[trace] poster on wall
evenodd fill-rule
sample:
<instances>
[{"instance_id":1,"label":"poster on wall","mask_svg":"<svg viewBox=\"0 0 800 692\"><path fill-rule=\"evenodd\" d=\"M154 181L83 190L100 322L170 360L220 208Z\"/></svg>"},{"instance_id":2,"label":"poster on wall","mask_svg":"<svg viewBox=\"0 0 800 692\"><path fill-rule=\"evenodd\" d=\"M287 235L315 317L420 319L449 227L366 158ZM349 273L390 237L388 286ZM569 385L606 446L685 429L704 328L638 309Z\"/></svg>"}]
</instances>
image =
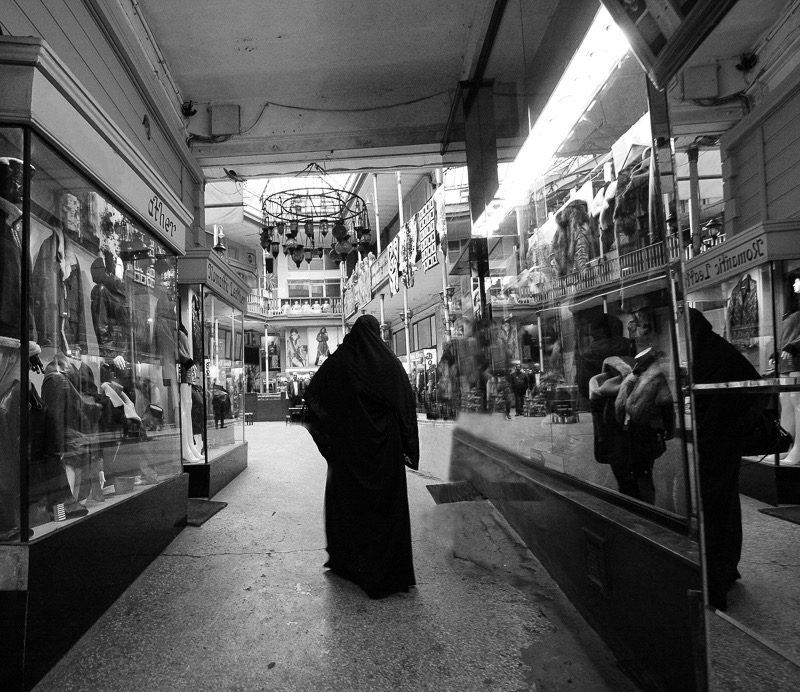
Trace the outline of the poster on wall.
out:
<instances>
[{"instance_id":1,"label":"poster on wall","mask_svg":"<svg viewBox=\"0 0 800 692\"><path fill-rule=\"evenodd\" d=\"M328 357L335 351L341 340L341 332L339 327L308 327L307 338L309 346L309 367L317 367L323 364Z\"/></svg>"},{"instance_id":2,"label":"poster on wall","mask_svg":"<svg viewBox=\"0 0 800 692\"><path fill-rule=\"evenodd\" d=\"M306 329L299 329L293 326L289 331L286 337L286 368L304 368L308 366L308 338Z\"/></svg>"},{"instance_id":3,"label":"poster on wall","mask_svg":"<svg viewBox=\"0 0 800 692\"><path fill-rule=\"evenodd\" d=\"M270 336L268 340L267 349L267 366L269 371L281 371L281 362L279 345L277 336Z\"/></svg>"}]
</instances>

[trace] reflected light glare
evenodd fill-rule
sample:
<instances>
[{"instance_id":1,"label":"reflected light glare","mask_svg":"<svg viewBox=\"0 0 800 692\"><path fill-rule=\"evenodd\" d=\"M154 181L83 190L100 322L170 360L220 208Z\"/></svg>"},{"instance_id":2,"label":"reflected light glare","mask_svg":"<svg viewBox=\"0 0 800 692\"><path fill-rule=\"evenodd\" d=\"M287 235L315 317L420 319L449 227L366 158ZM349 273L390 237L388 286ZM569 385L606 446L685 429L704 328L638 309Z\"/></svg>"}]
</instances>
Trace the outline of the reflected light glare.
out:
<instances>
[{"instance_id":1,"label":"reflected light glare","mask_svg":"<svg viewBox=\"0 0 800 692\"><path fill-rule=\"evenodd\" d=\"M536 178L546 172L554 155L598 94L629 49L629 44L604 7L601 7L585 37L512 164L494 199L503 202L498 206L491 204L474 224L472 234L476 236L488 236L498 229L502 221L522 200L529 191Z\"/></svg>"}]
</instances>

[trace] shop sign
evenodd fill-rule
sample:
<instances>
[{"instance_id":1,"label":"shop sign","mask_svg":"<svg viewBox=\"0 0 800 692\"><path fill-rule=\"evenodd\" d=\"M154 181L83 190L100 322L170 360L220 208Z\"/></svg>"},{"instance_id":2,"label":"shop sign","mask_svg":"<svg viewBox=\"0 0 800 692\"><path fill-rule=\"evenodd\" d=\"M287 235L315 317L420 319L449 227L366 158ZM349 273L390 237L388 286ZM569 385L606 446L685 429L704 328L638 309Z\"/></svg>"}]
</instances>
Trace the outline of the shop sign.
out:
<instances>
[{"instance_id":1,"label":"shop sign","mask_svg":"<svg viewBox=\"0 0 800 692\"><path fill-rule=\"evenodd\" d=\"M704 287L737 275L763 262L768 259L766 237L761 235L755 238L751 237L740 240L734 239L724 242L712 251L704 253L686 265L685 273L686 285L688 290Z\"/></svg>"},{"instance_id":2,"label":"shop sign","mask_svg":"<svg viewBox=\"0 0 800 692\"><path fill-rule=\"evenodd\" d=\"M422 269L426 272L439 264L438 252L439 244L439 203L441 196L438 191L426 203L417 214L419 241L419 247L422 263Z\"/></svg>"},{"instance_id":3,"label":"shop sign","mask_svg":"<svg viewBox=\"0 0 800 692\"><path fill-rule=\"evenodd\" d=\"M248 294L244 292L237 282L213 264L212 260L208 260L207 265L207 283L215 288L223 295L228 297L238 306L245 310L247 304Z\"/></svg>"},{"instance_id":4,"label":"shop sign","mask_svg":"<svg viewBox=\"0 0 800 692\"><path fill-rule=\"evenodd\" d=\"M147 209L148 216L162 232L173 239L178 227L176 223L170 214L168 208L157 194L154 194L149 201Z\"/></svg>"},{"instance_id":5,"label":"shop sign","mask_svg":"<svg viewBox=\"0 0 800 692\"><path fill-rule=\"evenodd\" d=\"M390 241L387 249L388 257L388 268L389 288L391 297L399 291L400 247L400 233Z\"/></svg>"}]
</instances>

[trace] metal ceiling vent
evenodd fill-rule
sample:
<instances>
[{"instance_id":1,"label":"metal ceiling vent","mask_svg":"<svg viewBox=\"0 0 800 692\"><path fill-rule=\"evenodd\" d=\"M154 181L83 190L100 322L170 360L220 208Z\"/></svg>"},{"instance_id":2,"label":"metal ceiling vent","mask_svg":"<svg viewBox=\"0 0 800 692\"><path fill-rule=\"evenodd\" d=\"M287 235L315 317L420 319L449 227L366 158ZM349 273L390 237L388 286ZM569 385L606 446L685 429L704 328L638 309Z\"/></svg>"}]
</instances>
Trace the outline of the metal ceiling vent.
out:
<instances>
[{"instance_id":1,"label":"metal ceiling vent","mask_svg":"<svg viewBox=\"0 0 800 692\"><path fill-rule=\"evenodd\" d=\"M240 107L237 105L210 105L211 119L211 136L240 134Z\"/></svg>"}]
</instances>

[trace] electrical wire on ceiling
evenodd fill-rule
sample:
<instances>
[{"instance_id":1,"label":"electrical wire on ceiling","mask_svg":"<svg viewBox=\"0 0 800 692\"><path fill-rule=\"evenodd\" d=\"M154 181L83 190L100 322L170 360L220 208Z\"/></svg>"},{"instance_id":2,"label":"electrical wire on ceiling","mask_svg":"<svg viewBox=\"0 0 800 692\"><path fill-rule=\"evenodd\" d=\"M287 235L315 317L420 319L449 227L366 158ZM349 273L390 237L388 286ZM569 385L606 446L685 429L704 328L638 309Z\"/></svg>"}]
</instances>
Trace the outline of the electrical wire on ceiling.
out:
<instances>
[{"instance_id":1,"label":"electrical wire on ceiling","mask_svg":"<svg viewBox=\"0 0 800 692\"><path fill-rule=\"evenodd\" d=\"M270 101L264 103L259 114L253 123L238 134L241 135L248 133L258 124L269 106L298 111L328 113L363 113L402 107L411 105L445 95L451 96L453 92L450 90L442 90L435 93L413 99L391 104L353 108L331 108L298 106Z\"/></svg>"}]
</instances>

